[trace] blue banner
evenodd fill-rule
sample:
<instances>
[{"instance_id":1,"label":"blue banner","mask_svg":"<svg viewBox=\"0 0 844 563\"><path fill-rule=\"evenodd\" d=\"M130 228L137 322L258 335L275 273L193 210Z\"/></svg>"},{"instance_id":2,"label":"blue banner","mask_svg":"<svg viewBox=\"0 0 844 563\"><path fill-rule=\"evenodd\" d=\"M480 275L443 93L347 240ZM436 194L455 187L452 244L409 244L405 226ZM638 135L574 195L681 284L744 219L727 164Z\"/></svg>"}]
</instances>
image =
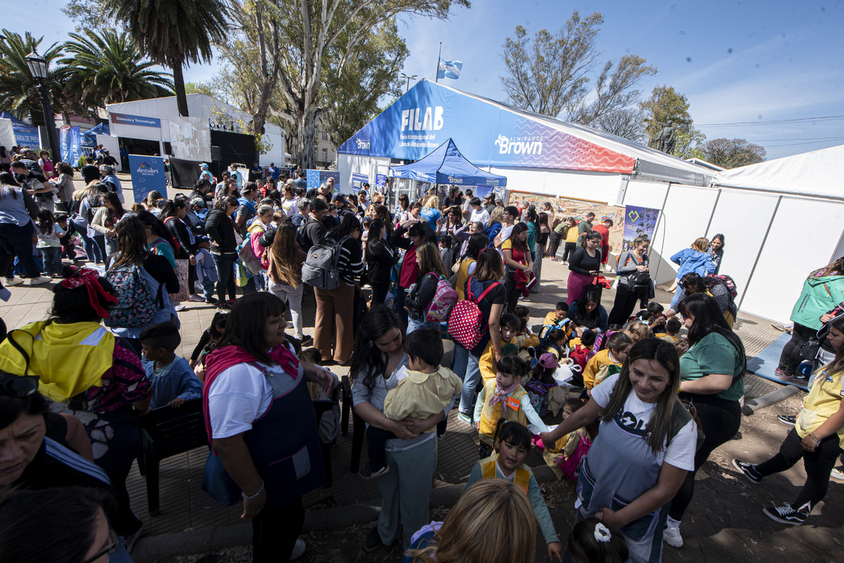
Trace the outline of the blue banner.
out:
<instances>
[{"instance_id":1,"label":"blue banner","mask_svg":"<svg viewBox=\"0 0 844 563\"><path fill-rule=\"evenodd\" d=\"M339 183L339 172L320 170L313 170L307 169L306 173L307 189L309 190L318 188L323 183L327 181L329 177L333 178L335 182L335 191L339 191L340 188Z\"/></svg>"},{"instance_id":2,"label":"blue banner","mask_svg":"<svg viewBox=\"0 0 844 563\"><path fill-rule=\"evenodd\" d=\"M68 136L69 152L71 158L67 162L72 164L76 164L82 155L81 140L81 130L79 126L75 126L70 128Z\"/></svg>"},{"instance_id":3,"label":"blue banner","mask_svg":"<svg viewBox=\"0 0 844 563\"><path fill-rule=\"evenodd\" d=\"M563 131L537 118L488 99L476 97L445 86L422 80L338 148L338 153L416 161L420 160L451 138L467 160L477 166L522 167L625 173L633 172L635 159Z\"/></svg>"},{"instance_id":4,"label":"blue banner","mask_svg":"<svg viewBox=\"0 0 844 563\"><path fill-rule=\"evenodd\" d=\"M166 182L164 160L162 157L135 155L130 154L128 158L132 181L134 198L135 202L141 202L151 191L155 190L166 196Z\"/></svg>"},{"instance_id":5,"label":"blue banner","mask_svg":"<svg viewBox=\"0 0 844 563\"><path fill-rule=\"evenodd\" d=\"M382 191L385 189L386 183L386 175L382 174L376 174L375 186L378 191Z\"/></svg>"},{"instance_id":6,"label":"blue banner","mask_svg":"<svg viewBox=\"0 0 844 563\"><path fill-rule=\"evenodd\" d=\"M60 159L64 162L68 163L75 164L70 158L69 134L70 126L66 125L61 127L59 131Z\"/></svg>"},{"instance_id":7,"label":"blue banner","mask_svg":"<svg viewBox=\"0 0 844 563\"><path fill-rule=\"evenodd\" d=\"M10 119L15 137L15 144L20 147L28 147L33 149L38 152L40 144L38 128L24 123L5 110L0 115L0 117ZM51 156L55 159L55 155Z\"/></svg>"},{"instance_id":8,"label":"blue banner","mask_svg":"<svg viewBox=\"0 0 844 563\"><path fill-rule=\"evenodd\" d=\"M116 113L110 113L110 118L112 123L124 125L143 126L148 127L161 128L161 121L157 118Z\"/></svg>"}]
</instances>

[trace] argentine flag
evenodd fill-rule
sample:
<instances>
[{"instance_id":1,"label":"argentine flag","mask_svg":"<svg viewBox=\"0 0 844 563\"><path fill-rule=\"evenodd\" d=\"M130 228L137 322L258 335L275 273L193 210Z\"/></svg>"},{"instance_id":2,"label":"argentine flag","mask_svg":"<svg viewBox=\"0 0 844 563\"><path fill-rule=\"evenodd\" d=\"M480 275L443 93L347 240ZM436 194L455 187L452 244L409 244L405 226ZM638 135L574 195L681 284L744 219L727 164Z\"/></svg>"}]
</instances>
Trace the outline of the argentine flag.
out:
<instances>
[{"instance_id":1,"label":"argentine flag","mask_svg":"<svg viewBox=\"0 0 844 563\"><path fill-rule=\"evenodd\" d=\"M437 78L441 78L458 79L463 65L462 61L451 61L440 59L439 62Z\"/></svg>"}]
</instances>

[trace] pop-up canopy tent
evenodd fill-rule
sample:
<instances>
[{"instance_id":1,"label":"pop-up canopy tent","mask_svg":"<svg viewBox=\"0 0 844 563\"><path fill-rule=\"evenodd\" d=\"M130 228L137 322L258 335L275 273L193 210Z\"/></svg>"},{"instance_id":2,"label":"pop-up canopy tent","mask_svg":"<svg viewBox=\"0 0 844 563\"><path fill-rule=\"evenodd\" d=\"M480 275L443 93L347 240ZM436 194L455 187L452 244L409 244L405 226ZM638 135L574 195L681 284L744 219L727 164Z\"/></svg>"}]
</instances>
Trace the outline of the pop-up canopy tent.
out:
<instances>
[{"instance_id":1,"label":"pop-up canopy tent","mask_svg":"<svg viewBox=\"0 0 844 563\"><path fill-rule=\"evenodd\" d=\"M99 144L97 141L97 135L110 135L110 129L107 123L100 123L94 127L80 133L81 144L84 150L86 148L90 150L85 153L90 155L90 151Z\"/></svg>"},{"instance_id":2,"label":"pop-up canopy tent","mask_svg":"<svg viewBox=\"0 0 844 563\"><path fill-rule=\"evenodd\" d=\"M497 175L486 172L476 167L461 154L451 137L437 148L419 161L407 165L390 167L390 176L401 178L406 178L434 184L477 185L485 185L497 187L505 187L508 179L504 176Z\"/></svg>"},{"instance_id":3,"label":"pop-up canopy tent","mask_svg":"<svg viewBox=\"0 0 844 563\"><path fill-rule=\"evenodd\" d=\"M11 124L14 138L10 140L5 138L2 144L9 143L7 149L13 145L24 146L31 148L37 151L40 145L39 136L37 127L25 123L15 117L7 111L2 111L0 114L0 119L8 119Z\"/></svg>"}]
</instances>

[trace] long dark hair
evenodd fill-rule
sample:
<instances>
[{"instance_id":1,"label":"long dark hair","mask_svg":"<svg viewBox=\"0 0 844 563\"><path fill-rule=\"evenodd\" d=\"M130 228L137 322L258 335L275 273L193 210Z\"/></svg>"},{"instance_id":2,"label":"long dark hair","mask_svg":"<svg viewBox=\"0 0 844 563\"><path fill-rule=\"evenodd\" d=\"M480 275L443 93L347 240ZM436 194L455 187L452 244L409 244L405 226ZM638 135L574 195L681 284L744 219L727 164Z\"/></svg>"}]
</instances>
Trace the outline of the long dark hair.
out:
<instances>
[{"instance_id":1,"label":"long dark hair","mask_svg":"<svg viewBox=\"0 0 844 563\"><path fill-rule=\"evenodd\" d=\"M117 194L113 192L109 192L103 196L103 200L111 204L114 210L118 215L118 217L123 217L126 213L121 203Z\"/></svg>"},{"instance_id":2,"label":"long dark hair","mask_svg":"<svg viewBox=\"0 0 844 563\"><path fill-rule=\"evenodd\" d=\"M54 217L52 213L49 209L41 209L39 213L37 222L40 235L48 235L53 233Z\"/></svg>"},{"instance_id":3,"label":"long dark hair","mask_svg":"<svg viewBox=\"0 0 844 563\"><path fill-rule=\"evenodd\" d=\"M146 244L146 231L145 226L139 218L132 215L125 217L115 225L116 235L116 241L119 252L119 256L112 265L111 268L131 264L142 266L149 253Z\"/></svg>"},{"instance_id":4,"label":"long dark hair","mask_svg":"<svg viewBox=\"0 0 844 563\"><path fill-rule=\"evenodd\" d=\"M474 260L477 260L481 251L488 246L490 241L486 235L482 233L475 233L470 236L468 242L465 256Z\"/></svg>"},{"instance_id":5,"label":"long dark hair","mask_svg":"<svg viewBox=\"0 0 844 563\"><path fill-rule=\"evenodd\" d=\"M232 306L222 337L214 348L221 348L232 345L240 347L261 363L271 365L275 363L268 354L264 332L265 332L267 318L276 316L283 315L286 309L286 304L274 294L270 292L255 292L244 296L236 300Z\"/></svg>"},{"instance_id":6,"label":"long dark hair","mask_svg":"<svg viewBox=\"0 0 844 563\"><path fill-rule=\"evenodd\" d=\"M679 358L674 344L657 338L647 338L634 344L625 360L607 406L603 410L602 421L609 422L624 406L628 396L633 390L629 375L630 365L638 359L655 360L667 370L671 379L656 403L655 408L645 429L645 435L654 456L663 451L663 443L668 435L674 408L685 408L679 403L678 394L680 383L680 371Z\"/></svg>"},{"instance_id":7,"label":"long dark hair","mask_svg":"<svg viewBox=\"0 0 844 563\"><path fill-rule=\"evenodd\" d=\"M599 294L594 290L590 290L583 293L580 298L577 299L576 304L576 316L583 319L592 319L597 318L601 306ZM595 302L596 306L592 312L587 312L586 305L591 302Z\"/></svg>"},{"instance_id":8,"label":"long dark hair","mask_svg":"<svg viewBox=\"0 0 844 563\"><path fill-rule=\"evenodd\" d=\"M46 414L49 410L50 402L42 395L38 391L25 397L18 397L8 394L0 387L0 430L4 429L24 415L33 416ZM20 376L0 372L0 381L9 380Z\"/></svg>"},{"instance_id":9,"label":"long dark hair","mask_svg":"<svg viewBox=\"0 0 844 563\"><path fill-rule=\"evenodd\" d=\"M517 235L528 231L528 227L526 223L520 222L515 225L512 230L509 239L513 248L520 247L522 254L529 253L527 241L520 241L517 237Z\"/></svg>"},{"instance_id":10,"label":"long dark hair","mask_svg":"<svg viewBox=\"0 0 844 563\"><path fill-rule=\"evenodd\" d=\"M91 305L91 298L86 287L67 288L60 284L56 284L53 288L54 295L49 320L62 324L69 324L81 322L100 322L101 318ZM117 297L117 294L110 282L104 277L100 276L97 280L105 293ZM62 272L66 278L70 278L77 273L77 269L71 266L65 265ZM103 309L107 310L115 304L105 300L101 295L97 294L96 298Z\"/></svg>"},{"instance_id":11,"label":"long dark hair","mask_svg":"<svg viewBox=\"0 0 844 563\"><path fill-rule=\"evenodd\" d=\"M351 213L344 213L340 222L340 224L331 229L328 233L327 236L333 240L338 242L347 236L350 236L356 229L362 231L361 224L355 215Z\"/></svg>"},{"instance_id":12,"label":"long dark hair","mask_svg":"<svg viewBox=\"0 0 844 563\"><path fill-rule=\"evenodd\" d=\"M694 321L688 332L689 343L692 346L711 333L718 333L725 337L736 349L739 353L742 370L740 377L746 373L746 355L743 343L729 326L715 298L705 293L696 293L685 298L679 305L679 310L684 317L689 316L693 317Z\"/></svg>"},{"instance_id":13,"label":"long dark hair","mask_svg":"<svg viewBox=\"0 0 844 563\"><path fill-rule=\"evenodd\" d=\"M140 210L133 213L141 222L145 226L149 226L155 235L173 244L169 239L169 235L164 227L162 222L150 212L146 210Z\"/></svg>"},{"instance_id":14,"label":"long dark hair","mask_svg":"<svg viewBox=\"0 0 844 563\"><path fill-rule=\"evenodd\" d=\"M829 364L822 368L832 373L835 373L844 369L844 345L840 348L836 349L835 359ZM831 321L830 320L830 325L840 332L844 333L844 315L840 315Z\"/></svg>"},{"instance_id":15,"label":"long dark hair","mask_svg":"<svg viewBox=\"0 0 844 563\"><path fill-rule=\"evenodd\" d=\"M373 387L377 377L383 376L387 363L384 359L383 354L374 342L396 327L401 333L402 344L405 336L399 316L385 305L381 304L371 309L362 319L355 338L353 353L351 357L350 374L352 381L359 379L369 390Z\"/></svg>"}]
</instances>

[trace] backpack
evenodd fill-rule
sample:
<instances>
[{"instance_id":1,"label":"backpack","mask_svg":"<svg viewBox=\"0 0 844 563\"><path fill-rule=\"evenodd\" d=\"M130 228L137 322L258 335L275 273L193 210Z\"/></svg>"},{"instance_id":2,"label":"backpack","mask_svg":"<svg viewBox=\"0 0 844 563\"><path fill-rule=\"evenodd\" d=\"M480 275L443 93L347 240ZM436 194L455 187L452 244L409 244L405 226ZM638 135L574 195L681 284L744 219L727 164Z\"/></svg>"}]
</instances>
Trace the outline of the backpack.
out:
<instances>
[{"instance_id":1,"label":"backpack","mask_svg":"<svg viewBox=\"0 0 844 563\"><path fill-rule=\"evenodd\" d=\"M587 436L581 436L579 443L570 457L560 456L558 463L565 478L572 481L577 481L581 461L588 452L592 444L592 440Z\"/></svg>"},{"instance_id":2,"label":"backpack","mask_svg":"<svg viewBox=\"0 0 844 563\"><path fill-rule=\"evenodd\" d=\"M408 288L405 304L410 317L416 320L420 320L425 312L428 304L435 294L437 289L438 279L437 274L430 272L424 275Z\"/></svg>"},{"instance_id":3,"label":"backpack","mask_svg":"<svg viewBox=\"0 0 844 563\"><path fill-rule=\"evenodd\" d=\"M732 299L737 298L737 287L734 281L730 276L724 275L709 275L704 278L704 282L709 290L716 284L721 283L726 287Z\"/></svg>"},{"instance_id":4,"label":"backpack","mask_svg":"<svg viewBox=\"0 0 844 563\"><path fill-rule=\"evenodd\" d=\"M454 305L458 299L458 295L447 278L440 277L436 287L435 294L430 300L425 310L425 317L428 322L447 322Z\"/></svg>"},{"instance_id":5,"label":"backpack","mask_svg":"<svg viewBox=\"0 0 844 563\"><path fill-rule=\"evenodd\" d=\"M307 258L302 267L301 277L302 281L316 288L327 290L335 290L340 284L339 260L341 253L342 244L351 237L347 236L337 242L327 239L321 244L311 246L307 253Z\"/></svg>"},{"instance_id":6,"label":"backpack","mask_svg":"<svg viewBox=\"0 0 844 563\"><path fill-rule=\"evenodd\" d=\"M113 286L118 297L118 302L109 309L111 319L104 319L105 326L116 328L137 328L144 327L151 322L159 308L156 303L161 297L162 283L159 288L159 296L153 296L140 266L133 264L129 264L110 268L104 276Z\"/></svg>"},{"instance_id":7,"label":"backpack","mask_svg":"<svg viewBox=\"0 0 844 563\"><path fill-rule=\"evenodd\" d=\"M616 364L602 364L597 371L595 376L594 385L596 386L611 376L617 374L621 372L621 366Z\"/></svg>"},{"instance_id":8,"label":"backpack","mask_svg":"<svg viewBox=\"0 0 844 563\"><path fill-rule=\"evenodd\" d=\"M467 299L457 301L451 311L448 322L448 332L456 342L468 350L474 349L481 341L488 327L488 322L484 323L483 315L478 304L492 289L501 284L494 281L476 300L471 291L472 276L467 283Z\"/></svg>"},{"instance_id":9,"label":"backpack","mask_svg":"<svg viewBox=\"0 0 844 563\"><path fill-rule=\"evenodd\" d=\"M247 240L238 247L237 248L238 257L239 257L247 271L254 276L264 271L260 259L255 254L250 240Z\"/></svg>"}]
</instances>

